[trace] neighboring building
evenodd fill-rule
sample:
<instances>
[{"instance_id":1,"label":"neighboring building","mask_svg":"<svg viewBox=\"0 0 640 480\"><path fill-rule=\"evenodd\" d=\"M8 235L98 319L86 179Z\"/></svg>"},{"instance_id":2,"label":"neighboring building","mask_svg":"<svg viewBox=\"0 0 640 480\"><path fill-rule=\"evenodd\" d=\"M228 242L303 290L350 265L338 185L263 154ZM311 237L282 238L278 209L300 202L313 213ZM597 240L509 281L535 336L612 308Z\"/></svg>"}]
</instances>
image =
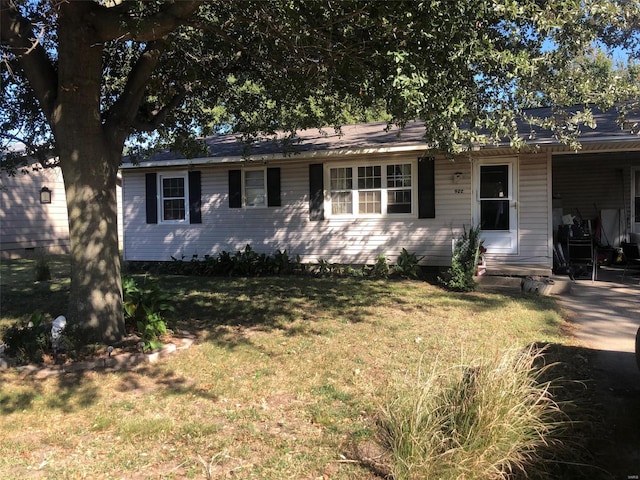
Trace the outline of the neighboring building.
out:
<instances>
[{"instance_id":1,"label":"neighboring building","mask_svg":"<svg viewBox=\"0 0 640 480\"><path fill-rule=\"evenodd\" d=\"M384 124L343 126L342 136L332 132L300 132L301 143L285 154L273 143L258 144L246 153L232 135L209 138L210 156L188 160L171 151L134 164L122 164L124 219L124 259L131 261L160 261L240 250L248 244L257 252L272 253L279 249L300 257L303 262L325 261L349 264L373 264L380 253L393 262L403 248L422 257L422 265L443 267L450 266L453 240L472 225L481 225L489 273L550 274L553 266L554 235L564 215L582 216L583 220L601 217L605 223L606 245L618 244L640 230L640 137L617 127L614 115L598 114L598 128L582 137L583 150L575 153L552 139L548 133L539 131L534 142L540 147L529 152L516 152L507 145L485 146L454 159L427 151L421 123L411 123L402 131L385 131ZM598 228L600 242L605 238Z\"/></svg>"},{"instance_id":2,"label":"neighboring building","mask_svg":"<svg viewBox=\"0 0 640 480\"><path fill-rule=\"evenodd\" d=\"M57 167L51 168L38 168L37 164L34 171L30 165L28 173L17 172L13 177L4 172L0 173L0 257L5 258L13 258L30 257L46 253L56 254L69 252L69 233L66 198L61 169ZM118 186L118 220L119 238L122 239L122 219L121 188ZM42 203L48 199L51 203Z\"/></svg>"}]
</instances>

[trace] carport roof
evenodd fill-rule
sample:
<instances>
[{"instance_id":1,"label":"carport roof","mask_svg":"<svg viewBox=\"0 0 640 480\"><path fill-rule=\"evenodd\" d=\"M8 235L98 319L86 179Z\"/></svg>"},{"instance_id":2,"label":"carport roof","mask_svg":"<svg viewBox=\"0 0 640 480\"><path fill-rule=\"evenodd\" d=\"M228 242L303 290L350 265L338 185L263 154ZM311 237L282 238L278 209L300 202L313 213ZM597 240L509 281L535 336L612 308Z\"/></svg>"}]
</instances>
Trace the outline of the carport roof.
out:
<instances>
[{"instance_id":1,"label":"carport roof","mask_svg":"<svg viewBox=\"0 0 640 480\"><path fill-rule=\"evenodd\" d=\"M267 160L341 156L353 154L389 153L407 151L429 151L429 145L424 136L424 129L421 121L408 122L402 130L395 126L388 127L386 122L346 125L338 131L331 127L327 127L321 130L311 129L298 132L295 141L283 144L277 141L262 141L249 145L240 141L238 136L233 134L212 136L204 139L210 155L188 159L176 151L162 151L133 165L126 157L121 168L127 168L227 163L246 161L263 161ZM584 150L600 150L613 143L626 145L633 149L640 149L640 135L632 133L632 129L637 130L640 125L640 115L628 116L622 127L618 121L618 112L614 109L604 112L594 110L593 115L597 125L595 129L583 127L579 140L584 146ZM547 148L552 147L554 151L568 151L567 146L559 142L551 131L534 126L521 120L518 125L519 133L527 143ZM552 113L550 109L534 109L527 113L538 118L548 118ZM509 142L498 144L482 146L483 151L509 148Z\"/></svg>"}]
</instances>

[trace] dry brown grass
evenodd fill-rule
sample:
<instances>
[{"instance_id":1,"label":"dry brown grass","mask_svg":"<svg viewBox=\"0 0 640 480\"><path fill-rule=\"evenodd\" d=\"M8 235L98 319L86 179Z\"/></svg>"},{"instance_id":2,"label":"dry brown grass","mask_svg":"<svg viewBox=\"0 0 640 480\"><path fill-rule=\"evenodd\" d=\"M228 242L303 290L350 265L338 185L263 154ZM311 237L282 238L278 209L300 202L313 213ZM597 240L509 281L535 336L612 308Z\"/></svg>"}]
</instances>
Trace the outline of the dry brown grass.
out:
<instances>
[{"instance_id":1,"label":"dry brown grass","mask_svg":"<svg viewBox=\"0 0 640 480\"><path fill-rule=\"evenodd\" d=\"M115 478L138 479L157 478L374 479L377 474L351 457L355 445L371 437L373 421L395 377L414 371L420 359L454 365L464 356L489 353L534 342L562 342L563 321L551 299L483 293L451 294L424 282L398 282L303 278L217 279L174 277L161 279L165 288L175 293L176 312L171 324L197 332L199 340L188 350L174 354L158 365L145 365L129 371L68 374L44 379L14 371L0 372L0 469L6 478ZM3 302L12 300L10 285L3 290ZM6 320L22 318L19 309L9 309L12 316ZM38 308L37 299L33 299L32 309Z\"/></svg>"}]
</instances>

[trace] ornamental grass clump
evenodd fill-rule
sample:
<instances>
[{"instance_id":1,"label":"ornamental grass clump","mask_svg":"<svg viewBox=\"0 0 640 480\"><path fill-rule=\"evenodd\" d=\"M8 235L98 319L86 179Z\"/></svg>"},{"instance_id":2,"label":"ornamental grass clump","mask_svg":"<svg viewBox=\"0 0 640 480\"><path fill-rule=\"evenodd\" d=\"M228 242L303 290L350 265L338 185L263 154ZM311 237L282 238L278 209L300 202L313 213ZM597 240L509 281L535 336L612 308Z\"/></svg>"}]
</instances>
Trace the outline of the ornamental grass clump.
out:
<instances>
[{"instance_id":1,"label":"ornamental grass clump","mask_svg":"<svg viewBox=\"0 0 640 480\"><path fill-rule=\"evenodd\" d=\"M419 372L417 378L403 384L385 404L378 425L379 441L388 453L389 470L395 480L412 479L503 479L519 473L532 478L545 470L545 453L552 446L557 449L563 445L560 436L567 423L562 412L550 394L550 382L540 381L543 370L536 367L541 355L540 351L532 349L525 351L509 351L502 357L482 360L441 370L436 365L427 373Z\"/></svg>"}]
</instances>

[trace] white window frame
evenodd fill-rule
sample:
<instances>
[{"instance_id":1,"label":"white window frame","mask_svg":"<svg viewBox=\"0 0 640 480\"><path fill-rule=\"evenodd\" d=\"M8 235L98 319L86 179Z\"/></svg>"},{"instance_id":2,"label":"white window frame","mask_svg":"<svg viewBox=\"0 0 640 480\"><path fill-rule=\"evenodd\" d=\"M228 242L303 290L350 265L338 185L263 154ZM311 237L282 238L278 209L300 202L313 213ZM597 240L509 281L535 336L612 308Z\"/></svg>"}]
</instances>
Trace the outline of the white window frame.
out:
<instances>
[{"instance_id":1,"label":"white window frame","mask_svg":"<svg viewBox=\"0 0 640 480\"><path fill-rule=\"evenodd\" d=\"M252 208L268 208L268 198L267 175L267 168L249 168L242 170L242 193L243 207L251 209ZM250 205L248 202L246 174L249 172L262 172L263 184L263 204L256 204Z\"/></svg>"},{"instance_id":2,"label":"white window frame","mask_svg":"<svg viewBox=\"0 0 640 480\"><path fill-rule=\"evenodd\" d=\"M178 224L189 223L190 220L189 215L189 191L188 172L167 172L158 174L158 201L159 223L166 224ZM169 197L169 199L182 199L184 203L185 219L181 219L169 220L165 219L164 204L165 196L164 198L163 180L170 179L174 179L179 178L183 179L184 185L184 197Z\"/></svg>"},{"instance_id":3,"label":"white window frame","mask_svg":"<svg viewBox=\"0 0 640 480\"><path fill-rule=\"evenodd\" d=\"M342 218L417 218L418 214L417 193L418 183L417 160L395 159L393 160L380 160L348 163L343 162L327 165L325 171L325 210L327 217ZM398 190L400 187L389 187L387 184L387 166L392 165L403 165L407 164L411 166L411 186L406 188L411 190L411 213L388 213L388 192ZM359 213L358 167L374 167L377 166L381 167L381 185L380 189L381 201L381 213ZM340 214L342 213L333 213L332 209L331 170L337 168L352 168L352 213ZM364 193L379 189L363 189Z\"/></svg>"}]
</instances>

